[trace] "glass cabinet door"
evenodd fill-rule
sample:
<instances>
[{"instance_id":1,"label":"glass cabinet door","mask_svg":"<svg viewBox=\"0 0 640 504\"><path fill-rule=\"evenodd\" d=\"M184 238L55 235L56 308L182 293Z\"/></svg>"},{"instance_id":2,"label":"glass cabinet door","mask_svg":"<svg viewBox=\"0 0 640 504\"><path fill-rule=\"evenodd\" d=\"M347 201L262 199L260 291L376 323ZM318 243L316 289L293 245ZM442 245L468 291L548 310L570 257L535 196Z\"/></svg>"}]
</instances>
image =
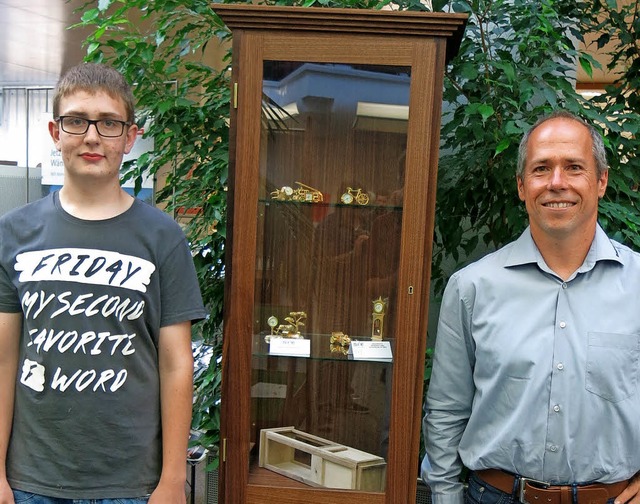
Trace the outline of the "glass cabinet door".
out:
<instances>
[{"instance_id":1,"label":"glass cabinet door","mask_svg":"<svg viewBox=\"0 0 640 504\"><path fill-rule=\"evenodd\" d=\"M249 483L288 487L309 486L384 493L385 486L394 353L398 320L396 309L409 103L410 67L310 62L264 61L263 69L258 216L251 371L251 402Z\"/></svg>"}]
</instances>

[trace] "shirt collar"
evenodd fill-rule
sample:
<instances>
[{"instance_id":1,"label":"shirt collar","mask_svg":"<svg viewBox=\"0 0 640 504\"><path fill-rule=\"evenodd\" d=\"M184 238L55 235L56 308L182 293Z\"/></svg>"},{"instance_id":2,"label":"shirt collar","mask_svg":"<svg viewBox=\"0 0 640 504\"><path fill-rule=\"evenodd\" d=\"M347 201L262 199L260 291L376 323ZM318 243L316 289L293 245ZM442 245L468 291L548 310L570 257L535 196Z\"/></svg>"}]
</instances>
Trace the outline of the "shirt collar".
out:
<instances>
[{"instance_id":1,"label":"shirt collar","mask_svg":"<svg viewBox=\"0 0 640 504\"><path fill-rule=\"evenodd\" d=\"M505 261L505 267L518 266L532 263L537 264L544 269L548 269L541 254L532 238L529 225L526 229L512 245L510 252ZM602 260L609 261L615 261L623 265L623 260L619 255L614 244L598 224L596 228L596 232L588 253L583 263L577 272L583 272L592 269L597 262Z\"/></svg>"}]
</instances>

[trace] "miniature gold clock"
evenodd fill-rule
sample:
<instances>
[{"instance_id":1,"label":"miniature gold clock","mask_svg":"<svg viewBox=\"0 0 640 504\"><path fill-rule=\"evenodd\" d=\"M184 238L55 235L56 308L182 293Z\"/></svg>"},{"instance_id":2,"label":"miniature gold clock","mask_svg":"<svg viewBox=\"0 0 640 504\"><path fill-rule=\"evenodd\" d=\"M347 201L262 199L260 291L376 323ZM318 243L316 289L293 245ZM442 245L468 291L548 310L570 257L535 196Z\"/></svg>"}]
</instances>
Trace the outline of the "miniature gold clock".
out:
<instances>
[{"instance_id":1,"label":"miniature gold clock","mask_svg":"<svg viewBox=\"0 0 640 504\"><path fill-rule=\"evenodd\" d=\"M350 204L352 203L354 198L353 197L349 192L345 192L347 193L342 194L341 198L341 202L344 204Z\"/></svg>"},{"instance_id":2,"label":"miniature gold clock","mask_svg":"<svg viewBox=\"0 0 640 504\"><path fill-rule=\"evenodd\" d=\"M273 316L271 316L267 319L267 323L271 329L272 335L273 333L275 328L278 324L279 321L278 321L277 317Z\"/></svg>"},{"instance_id":3,"label":"miniature gold clock","mask_svg":"<svg viewBox=\"0 0 640 504\"><path fill-rule=\"evenodd\" d=\"M374 340L379 341L383 339L384 329L384 319L386 312L387 303L386 299L378 298L373 301L372 326L372 332L371 339Z\"/></svg>"}]
</instances>

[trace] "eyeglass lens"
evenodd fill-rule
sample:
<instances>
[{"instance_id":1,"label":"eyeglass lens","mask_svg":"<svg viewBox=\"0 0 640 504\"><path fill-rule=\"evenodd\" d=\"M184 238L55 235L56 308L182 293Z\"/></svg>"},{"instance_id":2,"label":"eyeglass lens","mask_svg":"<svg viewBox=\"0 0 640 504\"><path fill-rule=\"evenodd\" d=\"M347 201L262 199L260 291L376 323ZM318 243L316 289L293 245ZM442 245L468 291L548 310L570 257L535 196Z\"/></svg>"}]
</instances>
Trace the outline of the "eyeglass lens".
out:
<instances>
[{"instance_id":1,"label":"eyeglass lens","mask_svg":"<svg viewBox=\"0 0 640 504\"><path fill-rule=\"evenodd\" d=\"M116 137L121 136L124 131L125 122L113 119L91 120L70 116L60 117L61 127L66 133L79 135L87 132L91 124L95 125L99 135L106 137Z\"/></svg>"}]
</instances>

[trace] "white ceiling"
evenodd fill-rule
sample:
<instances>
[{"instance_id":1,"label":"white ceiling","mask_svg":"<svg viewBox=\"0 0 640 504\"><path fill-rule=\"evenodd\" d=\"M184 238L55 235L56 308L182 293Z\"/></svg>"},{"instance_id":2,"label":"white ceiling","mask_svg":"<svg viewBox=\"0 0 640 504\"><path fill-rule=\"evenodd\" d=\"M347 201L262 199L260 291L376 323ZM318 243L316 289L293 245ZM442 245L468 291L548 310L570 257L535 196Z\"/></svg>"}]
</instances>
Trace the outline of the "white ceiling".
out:
<instances>
[{"instance_id":1,"label":"white ceiling","mask_svg":"<svg viewBox=\"0 0 640 504\"><path fill-rule=\"evenodd\" d=\"M68 30L67 27L78 21L82 13L74 12L85 2L81 0L0 0L0 87L54 86L63 71L82 61L84 53L82 45L86 32L79 29ZM596 71L593 80L599 84L612 78ZM588 80L579 67L578 72L578 81L584 83ZM635 0L618 0L624 2Z\"/></svg>"},{"instance_id":2,"label":"white ceiling","mask_svg":"<svg viewBox=\"0 0 640 504\"><path fill-rule=\"evenodd\" d=\"M27 86L51 86L55 84L63 70L81 61L84 53L81 46L84 35L80 29L67 30L68 26L78 21L81 14L72 12L83 2L75 0L69 3L65 0L0 0L0 87Z\"/></svg>"}]
</instances>

